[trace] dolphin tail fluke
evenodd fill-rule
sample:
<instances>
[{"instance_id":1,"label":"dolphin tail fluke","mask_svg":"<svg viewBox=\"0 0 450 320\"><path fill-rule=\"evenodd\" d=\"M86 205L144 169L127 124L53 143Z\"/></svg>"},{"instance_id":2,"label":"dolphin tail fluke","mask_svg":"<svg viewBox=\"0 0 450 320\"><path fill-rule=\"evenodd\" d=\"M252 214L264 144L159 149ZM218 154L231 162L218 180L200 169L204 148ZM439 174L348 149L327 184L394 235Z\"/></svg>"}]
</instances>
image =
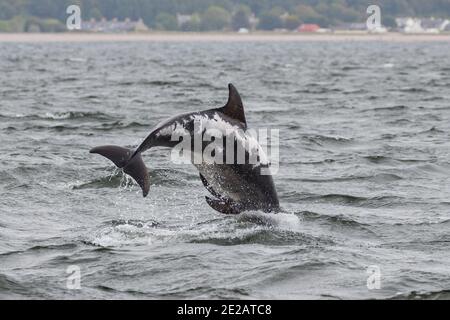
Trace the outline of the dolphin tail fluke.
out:
<instances>
[{"instance_id":1,"label":"dolphin tail fluke","mask_svg":"<svg viewBox=\"0 0 450 320\"><path fill-rule=\"evenodd\" d=\"M117 167L122 168L125 173L129 175L138 183L141 188L143 192L143 196L145 197L148 195L150 183L149 182L149 176L148 171L143 161L142 157L140 153L138 153L130 159L133 154L133 150L126 148L115 146L108 145L106 146L102 146L96 147L90 150L90 154L91 153L99 154L107 158L113 162Z\"/></svg>"}]
</instances>

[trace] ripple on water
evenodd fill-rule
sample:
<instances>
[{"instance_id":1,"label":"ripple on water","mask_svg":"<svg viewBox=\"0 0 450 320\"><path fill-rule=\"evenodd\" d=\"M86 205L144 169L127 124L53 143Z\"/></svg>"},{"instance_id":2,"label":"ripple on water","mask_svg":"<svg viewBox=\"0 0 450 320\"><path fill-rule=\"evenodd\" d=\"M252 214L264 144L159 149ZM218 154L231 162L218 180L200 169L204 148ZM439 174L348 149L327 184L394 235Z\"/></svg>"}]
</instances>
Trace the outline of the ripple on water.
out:
<instances>
[{"instance_id":1,"label":"ripple on water","mask_svg":"<svg viewBox=\"0 0 450 320\"><path fill-rule=\"evenodd\" d=\"M93 237L89 238L86 242L99 246L109 247L137 245L152 245L164 243L175 243L179 242L196 243L207 243L224 246L231 245L254 244L277 245L286 245L298 243L310 243L315 245L319 243L330 243L329 239L323 239L305 233L301 230L299 218L295 214L280 213L275 215L255 212L250 212L237 216L203 221L187 227L153 220L146 221L138 220L114 220L105 224L96 231Z\"/></svg>"},{"instance_id":2,"label":"ripple on water","mask_svg":"<svg viewBox=\"0 0 450 320\"><path fill-rule=\"evenodd\" d=\"M1 250L0 296L7 298L162 298L263 298L284 296L288 298L390 298L401 292L399 297L415 299L448 298L448 221L450 168L448 158L448 124L450 120L448 62L449 43L430 44L410 42L400 43L319 42L247 43L241 46L221 41L208 43L137 43L0 44L0 164L0 228ZM205 192L194 167L176 167L163 150L153 149L144 154L150 172L151 192L144 200L134 182L114 169L108 160L87 153L92 147L106 143L134 147L144 139L153 125L175 114L222 106L227 100L227 82L233 82L242 95L250 128L280 128L280 171L274 178L284 211L274 216L252 211L239 216L225 216L213 211L204 201ZM78 263L82 269L84 290L67 292L62 282L67 266ZM367 265L379 265L387 279L382 290L365 290ZM396 271L408 270L406 277Z\"/></svg>"}]
</instances>

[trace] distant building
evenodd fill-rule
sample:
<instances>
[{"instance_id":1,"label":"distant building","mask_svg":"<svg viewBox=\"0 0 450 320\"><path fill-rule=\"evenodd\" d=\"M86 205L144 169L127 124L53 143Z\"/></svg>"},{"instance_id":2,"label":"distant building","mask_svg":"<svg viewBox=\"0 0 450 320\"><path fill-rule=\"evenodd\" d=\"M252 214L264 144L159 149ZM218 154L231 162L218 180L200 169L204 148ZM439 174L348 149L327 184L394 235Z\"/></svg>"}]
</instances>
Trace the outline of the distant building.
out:
<instances>
[{"instance_id":1,"label":"distant building","mask_svg":"<svg viewBox=\"0 0 450 320\"><path fill-rule=\"evenodd\" d=\"M190 22L192 19L192 15L185 15L177 13L176 16L177 22L179 27L180 27L186 23Z\"/></svg>"},{"instance_id":2,"label":"distant building","mask_svg":"<svg viewBox=\"0 0 450 320\"><path fill-rule=\"evenodd\" d=\"M320 28L320 26L316 24L302 24L298 27L297 31L300 32L308 32L306 33L318 32Z\"/></svg>"},{"instance_id":3,"label":"distant building","mask_svg":"<svg viewBox=\"0 0 450 320\"><path fill-rule=\"evenodd\" d=\"M259 22L259 19L254 15L256 14L252 13L251 14L249 17L249 22L250 28L251 30L255 30Z\"/></svg>"},{"instance_id":4,"label":"distant building","mask_svg":"<svg viewBox=\"0 0 450 320\"><path fill-rule=\"evenodd\" d=\"M402 18L396 18L395 20L399 31L406 33L423 33L424 31L421 24L421 20L417 18L408 17L404 17Z\"/></svg>"},{"instance_id":5,"label":"distant building","mask_svg":"<svg viewBox=\"0 0 450 320\"><path fill-rule=\"evenodd\" d=\"M407 33L439 33L446 30L450 23L450 21L446 19L426 18L421 18L406 17L402 18L397 18L396 23L399 31Z\"/></svg>"},{"instance_id":6,"label":"distant building","mask_svg":"<svg viewBox=\"0 0 450 320\"><path fill-rule=\"evenodd\" d=\"M245 34L249 33L249 30L246 28L239 28L239 30L237 32L241 34Z\"/></svg>"},{"instance_id":7,"label":"distant building","mask_svg":"<svg viewBox=\"0 0 450 320\"><path fill-rule=\"evenodd\" d=\"M384 33L388 32L388 29L386 27L382 26L378 26L374 28L367 30L371 33Z\"/></svg>"},{"instance_id":8,"label":"distant building","mask_svg":"<svg viewBox=\"0 0 450 320\"><path fill-rule=\"evenodd\" d=\"M115 18L109 21L103 18L99 21L92 19L88 21L82 21L81 31L94 32L116 33L133 32L147 31L149 30L141 18L137 21L132 21L129 19L125 19L124 21L120 21Z\"/></svg>"},{"instance_id":9,"label":"distant building","mask_svg":"<svg viewBox=\"0 0 450 320\"><path fill-rule=\"evenodd\" d=\"M327 28L319 28L317 31L317 33L331 33L332 31L331 29Z\"/></svg>"},{"instance_id":10,"label":"distant building","mask_svg":"<svg viewBox=\"0 0 450 320\"><path fill-rule=\"evenodd\" d=\"M365 23L344 23L332 28L333 32L338 33L354 33L358 34L358 33L362 34L369 33L385 33L388 31L387 28L382 25L373 28L369 28L367 24Z\"/></svg>"},{"instance_id":11,"label":"distant building","mask_svg":"<svg viewBox=\"0 0 450 320\"><path fill-rule=\"evenodd\" d=\"M347 33L360 34L364 34L368 32L369 31L367 27L366 23L343 23L341 24L336 26L332 28L332 32L335 33Z\"/></svg>"},{"instance_id":12,"label":"distant building","mask_svg":"<svg viewBox=\"0 0 450 320\"><path fill-rule=\"evenodd\" d=\"M421 19L421 25L425 32L434 33L438 33L445 30L446 26L449 24L449 20L444 19L426 18L425 19Z\"/></svg>"},{"instance_id":13,"label":"distant building","mask_svg":"<svg viewBox=\"0 0 450 320\"><path fill-rule=\"evenodd\" d=\"M334 30L341 31L351 31L355 32L355 31L359 32L364 31L364 32L368 30L367 27L366 23L343 23L345 24L341 24L335 27Z\"/></svg>"},{"instance_id":14,"label":"distant building","mask_svg":"<svg viewBox=\"0 0 450 320\"><path fill-rule=\"evenodd\" d=\"M290 16L289 12L285 12L279 16L282 21L286 21L286 19Z\"/></svg>"}]
</instances>

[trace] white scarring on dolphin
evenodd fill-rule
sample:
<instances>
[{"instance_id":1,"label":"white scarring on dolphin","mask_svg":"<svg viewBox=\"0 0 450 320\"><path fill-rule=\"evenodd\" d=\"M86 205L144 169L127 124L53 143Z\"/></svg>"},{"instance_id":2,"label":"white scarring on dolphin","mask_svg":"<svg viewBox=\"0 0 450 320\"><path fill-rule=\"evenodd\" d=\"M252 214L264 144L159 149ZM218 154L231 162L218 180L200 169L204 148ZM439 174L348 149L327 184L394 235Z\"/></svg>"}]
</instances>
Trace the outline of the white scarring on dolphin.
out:
<instances>
[{"instance_id":1,"label":"white scarring on dolphin","mask_svg":"<svg viewBox=\"0 0 450 320\"><path fill-rule=\"evenodd\" d=\"M141 157L141 153L153 147L163 146L172 148L179 144L179 140L173 140L174 133L188 134L193 139L195 123L201 122L201 128L214 128L229 136L231 132L241 132L233 135L234 145L234 161L212 162L205 162L203 158L199 163L193 161L200 174L201 181L213 197L206 196L206 201L214 210L227 214L237 214L246 210L261 210L265 212L279 212L279 203L272 177L269 170L269 164L263 152L256 139L246 133L247 125L242 101L238 92L233 85L229 84L229 98L225 106L204 111L182 114L171 118L157 125L139 147L134 150L110 145L93 148L90 152L102 155L110 160L138 183L142 189L144 198L148 194L150 185L148 171ZM249 141L255 146L258 153L258 164L253 164L248 161L254 149L248 146ZM245 152L245 162L237 161L237 151L241 147ZM226 143L223 149L219 148L215 149L216 152L222 152L221 156L226 160ZM203 141L201 148L202 154L208 144ZM195 151L192 147L192 161L195 156ZM266 170L264 175L262 170Z\"/></svg>"}]
</instances>

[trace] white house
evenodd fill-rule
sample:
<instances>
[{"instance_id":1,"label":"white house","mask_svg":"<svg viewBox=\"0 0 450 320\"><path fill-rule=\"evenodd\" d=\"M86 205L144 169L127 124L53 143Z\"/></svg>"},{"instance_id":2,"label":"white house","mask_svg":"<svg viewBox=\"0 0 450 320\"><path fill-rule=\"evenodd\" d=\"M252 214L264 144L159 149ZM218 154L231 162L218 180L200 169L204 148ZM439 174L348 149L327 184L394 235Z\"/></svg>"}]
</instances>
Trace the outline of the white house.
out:
<instances>
[{"instance_id":1,"label":"white house","mask_svg":"<svg viewBox=\"0 0 450 320\"><path fill-rule=\"evenodd\" d=\"M423 19L408 17L403 18L396 18L397 25L400 30L406 33L439 33L445 30L450 23L450 21L446 19L424 18Z\"/></svg>"}]
</instances>

